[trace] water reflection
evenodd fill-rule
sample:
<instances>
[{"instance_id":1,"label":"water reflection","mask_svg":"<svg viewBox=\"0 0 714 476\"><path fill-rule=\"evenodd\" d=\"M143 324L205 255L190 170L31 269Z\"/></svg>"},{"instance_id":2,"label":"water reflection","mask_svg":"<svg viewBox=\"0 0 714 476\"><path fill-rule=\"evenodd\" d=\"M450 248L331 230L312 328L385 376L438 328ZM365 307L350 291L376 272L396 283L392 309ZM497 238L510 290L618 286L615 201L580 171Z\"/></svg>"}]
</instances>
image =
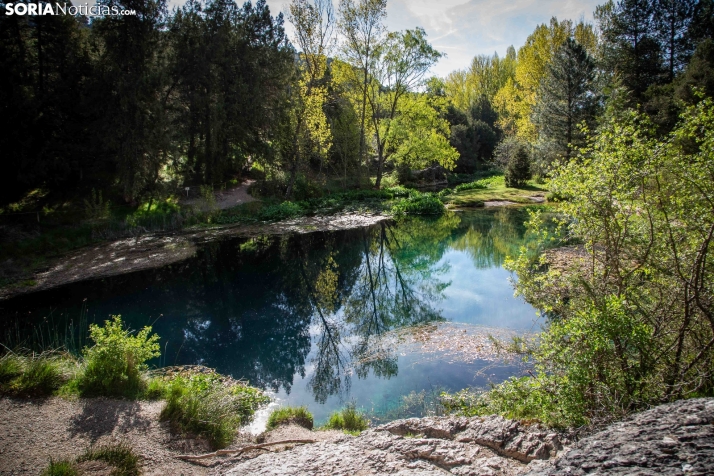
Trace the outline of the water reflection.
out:
<instances>
[{"instance_id":1,"label":"water reflection","mask_svg":"<svg viewBox=\"0 0 714 476\"><path fill-rule=\"evenodd\" d=\"M355 380L388 380L399 375L400 360L395 346L388 345L379 337L396 329L448 319L459 323L485 318L472 315L479 303L462 297L464 293L487 293L478 298L518 316L531 311L524 303L515 304L502 297L512 294L500 264L523 244L525 211L516 209L451 214L435 219L413 219L395 223L384 222L368 228L337 232L219 241L200 246L194 258L163 268L103 280L74 284L0 303L4 328L31 339L33 326L54 326L60 335L71 320L77 321L83 300L87 298L89 322L99 322L118 312L135 328L151 323L162 338L162 365L201 363L271 391L290 396L294 383L306 379L305 388L315 402L324 403L336 396L340 400L348 397ZM5 344L18 340L5 334ZM463 374L453 381L462 384Z\"/></svg>"}]
</instances>

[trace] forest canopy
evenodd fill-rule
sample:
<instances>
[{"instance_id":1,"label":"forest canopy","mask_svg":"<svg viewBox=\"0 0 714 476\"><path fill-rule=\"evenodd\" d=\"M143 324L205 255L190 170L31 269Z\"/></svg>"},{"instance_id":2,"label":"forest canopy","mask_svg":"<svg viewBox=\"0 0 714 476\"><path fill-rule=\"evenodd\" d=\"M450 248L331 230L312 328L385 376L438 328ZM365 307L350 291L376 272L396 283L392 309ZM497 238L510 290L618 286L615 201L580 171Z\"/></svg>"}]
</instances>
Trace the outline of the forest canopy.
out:
<instances>
[{"instance_id":1,"label":"forest canopy","mask_svg":"<svg viewBox=\"0 0 714 476\"><path fill-rule=\"evenodd\" d=\"M261 179L260 194L304 198L338 180L341 188L381 186L383 178L392 174L408 181L410 171L436 165L465 174L504 165L495 155L501 141L520 141L527 149L533 175L546 177L552 165L586 145L610 101L618 97L624 107L639 108L649 116L662 136L672 130L683 107L698 101L695 90L713 93L712 0L613 0L595 9L595 24L554 18L547 24L538 25L520 48L510 47L504 56L477 55L467 69L455 71L444 78L427 77L440 56L421 27L395 32L386 30L386 0L293 0L283 12L271 12L264 0L241 5L227 0L191 0L171 10L165 0L111 2L137 15L92 17L3 15L0 19L0 101L2 105L0 146L6 158L0 180L0 203L7 205L37 187L52 191L78 190L84 197L96 188L127 203L140 203L145 197L175 193L185 185L218 187L251 171ZM285 20L294 26L291 39L285 34ZM623 88L627 95L613 94Z\"/></svg>"}]
</instances>

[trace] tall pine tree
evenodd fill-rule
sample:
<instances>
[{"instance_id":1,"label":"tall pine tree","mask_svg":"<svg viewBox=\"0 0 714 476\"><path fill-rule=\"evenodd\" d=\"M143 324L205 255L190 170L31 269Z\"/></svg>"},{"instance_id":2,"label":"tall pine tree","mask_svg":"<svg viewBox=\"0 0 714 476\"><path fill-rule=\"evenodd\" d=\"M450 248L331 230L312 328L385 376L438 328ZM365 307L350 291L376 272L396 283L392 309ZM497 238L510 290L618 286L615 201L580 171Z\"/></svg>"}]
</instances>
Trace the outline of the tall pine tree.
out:
<instances>
[{"instance_id":1,"label":"tall pine tree","mask_svg":"<svg viewBox=\"0 0 714 476\"><path fill-rule=\"evenodd\" d=\"M584 145L585 136L580 127L581 122L591 127L595 117L597 102L597 92L595 84L595 68L594 61L581 45L572 38L568 38L564 44L558 49L548 68L539 90L539 100L536 106L533 119L538 128L541 141L548 145L549 150L557 157L571 158L574 148Z\"/></svg>"}]
</instances>

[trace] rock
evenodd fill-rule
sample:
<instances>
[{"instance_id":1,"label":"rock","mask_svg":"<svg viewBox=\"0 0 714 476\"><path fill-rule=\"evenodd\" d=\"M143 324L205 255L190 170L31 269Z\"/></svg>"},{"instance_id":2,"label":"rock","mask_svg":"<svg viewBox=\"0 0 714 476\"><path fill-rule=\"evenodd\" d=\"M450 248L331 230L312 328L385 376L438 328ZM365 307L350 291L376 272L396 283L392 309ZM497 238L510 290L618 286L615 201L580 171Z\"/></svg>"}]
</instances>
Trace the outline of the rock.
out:
<instances>
[{"instance_id":1,"label":"rock","mask_svg":"<svg viewBox=\"0 0 714 476\"><path fill-rule=\"evenodd\" d=\"M536 458L550 458L560 447L558 436L537 426L528 426L496 416L483 418L437 417L398 420L365 432L358 437L345 437L333 442L326 442L298 447L286 452L259 456L254 459L242 462L231 468L228 475L250 475L307 474L316 476L331 475L381 474L410 475L441 475L450 473L464 476L489 475L517 475L526 468L524 463Z\"/></svg>"},{"instance_id":2,"label":"rock","mask_svg":"<svg viewBox=\"0 0 714 476\"><path fill-rule=\"evenodd\" d=\"M533 468L529 466L527 476L581 475L585 474L634 475L714 475L714 399L690 399L663 405L635 415L582 440L553 464Z\"/></svg>"},{"instance_id":3,"label":"rock","mask_svg":"<svg viewBox=\"0 0 714 476\"><path fill-rule=\"evenodd\" d=\"M496 416L468 418L460 417L438 417L398 420L364 432L359 437L341 436L334 440L296 447L287 451L262 455L236 463L226 461L217 472L221 474L258 476L277 475L408 475L433 476L447 474L466 476L513 476L524 473L530 476L579 475L589 474L638 475L701 475L714 474L714 399L694 399L667 404L641 413L582 440L569 450L562 446L571 444L564 436L539 425L530 425Z\"/></svg>"},{"instance_id":4,"label":"rock","mask_svg":"<svg viewBox=\"0 0 714 476\"><path fill-rule=\"evenodd\" d=\"M475 419L470 422L466 430L458 435L458 441L471 442L491 448L501 455L510 457L526 463L536 459L547 459L556 455L558 450L562 448L559 435L538 425L525 426L517 421L509 420L499 416L488 417Z\"/></svg>"},{"instance_id":5,"label":"rock","mask_svg":"<svg viewBox=\"0 0 714 476\"><path fill-rule=\"evenodd\" d=\"M404 420L398 420L379 427L374 431L386 431L400 436L413 435L422 435L428 438L455 439L463 443L473 443L491 448L500 455L510 457L526 463L536 459L547 459L555 455L562 448L559 435L538 425L525 426L517 421L509 420L499 416L490 416L481 418L462 418L444 417L416 418Z\"/></svg>"}]
</instances>

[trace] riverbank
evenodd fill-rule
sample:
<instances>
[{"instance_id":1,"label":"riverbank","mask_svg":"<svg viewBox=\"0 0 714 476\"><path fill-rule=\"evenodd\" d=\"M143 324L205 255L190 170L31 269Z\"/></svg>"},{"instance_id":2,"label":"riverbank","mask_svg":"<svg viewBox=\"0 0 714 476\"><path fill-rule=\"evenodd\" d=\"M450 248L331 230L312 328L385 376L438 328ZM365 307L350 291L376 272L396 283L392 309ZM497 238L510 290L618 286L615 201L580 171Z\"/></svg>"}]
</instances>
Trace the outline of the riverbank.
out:
<instances>
[{"instance_id":1,"label":"riverbank","mask_svg":"<svg viewBox=\"0 0 714 476\"><path fill-rule=\"evenodd\" d=\"M281 235L285 234L343 230L373 225L382 221L392 219L389 214L356 212L295 218L269 223L217 225L209 228L193 228L178 232L149 234L112 241L103 242L77 250L53 259L46 267L31 274L27 280L10 284L0 289L0 300L27 293L44 290L79 281L108 277L143 270L157 268L182 261L194 255L196 251L196 245L228 237L243 237L247 238L265 235Z\"/></svg>"}]
</instances>

